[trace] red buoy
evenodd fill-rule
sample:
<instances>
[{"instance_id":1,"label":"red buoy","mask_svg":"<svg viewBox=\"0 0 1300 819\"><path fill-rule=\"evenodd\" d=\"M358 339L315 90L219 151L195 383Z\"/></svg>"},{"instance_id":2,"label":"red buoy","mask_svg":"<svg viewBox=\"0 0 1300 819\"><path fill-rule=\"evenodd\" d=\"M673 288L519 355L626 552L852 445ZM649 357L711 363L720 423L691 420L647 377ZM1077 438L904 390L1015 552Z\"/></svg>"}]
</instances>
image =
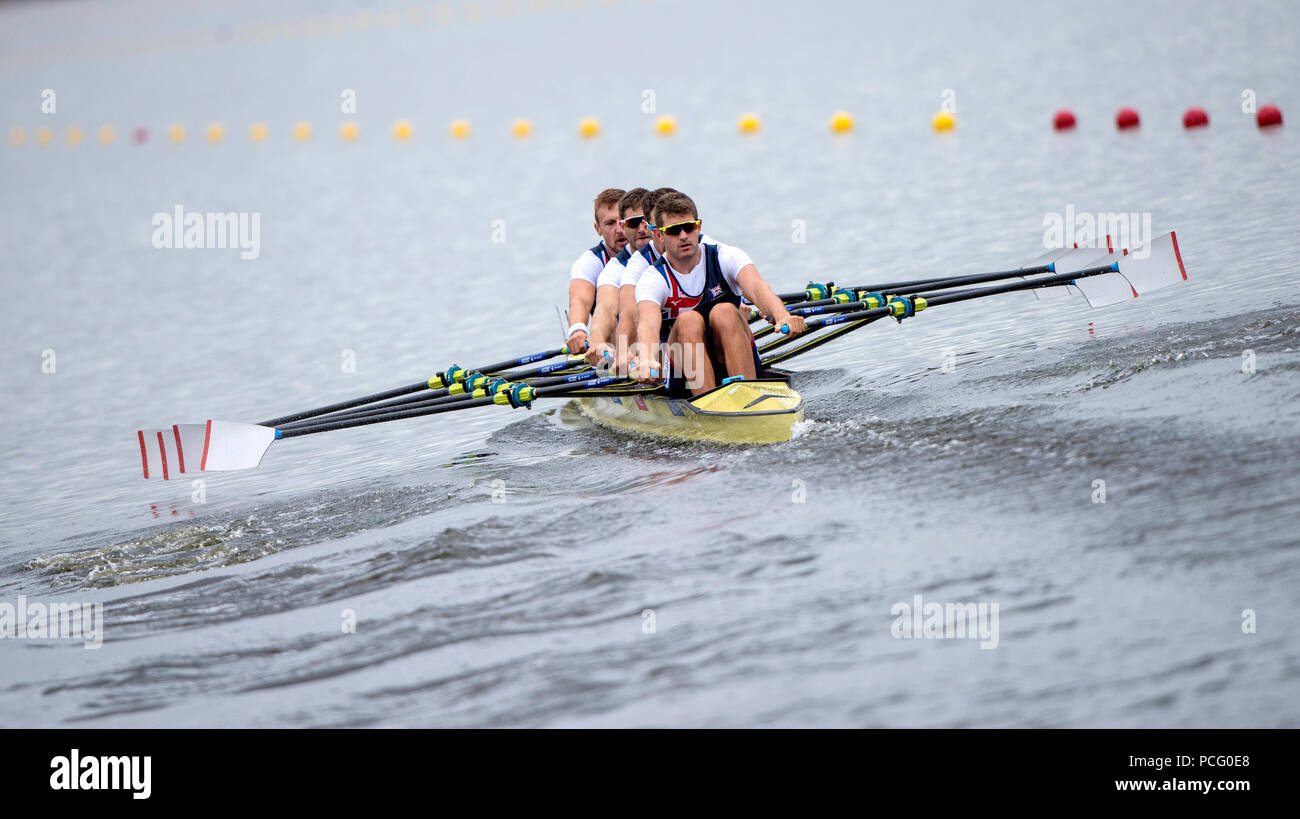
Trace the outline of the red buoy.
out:
<instances>
[{"instance_id":1,"label":"red buoy","mask_svg":"<svg viewBox=\"0 0 1300 819\"><path fill-rule=\"evenodd\" d=\"M1122 130L1137 127L1140 121L1138 113L1135 109L1129 108L1121 108L1116 115L1116 122L1117 128Z\"/></svg>"},{"instance_id":2,"label":"red buoy","mask_svg":"<svg viewBox=\"0 0 1300 819\"><path fill-rule=\"evenodd\" d=\"M1257 114L1257 125L1261 128L1281 125L1283 120L1280 110L1277 106L1269 104L1259 108Z\"/></svg>"},{"instance_id":3,"label":"red buoy","mask_svg":"<svg viewBox=\"0 0 1300 819\"><path fill-rule=\"evenodd\" d=\"M144 127L139 127L133 130L132 135L133 141L137 144L143 144L147 142L148 138L148 129Z\"/></svg>"},{"instance_id":4,"label":"red buoy","mask_svg":"<svg viewBox=\"0 0 1300 819\"><path fill-rule=\"evenodd\" d=\"M1053 125L1056 130L1063 130L1075 128L1076 122L1075 115L1068 109L1061 109L1056 111L1053 120Z\"/></svg>"},{"instance_id":5,"label":"red buoy","mask_svg":"<svg viewBox=\"0 0 1300 819\"><path fill-rule=\"evenodd\" d=\"M1183 116L1183 124L1184 128L1191 128L1208 126L1209 123L1208 116L1202 108L1196 107L1192 107L1187 109Z\"/></svg>"}]
</instances>

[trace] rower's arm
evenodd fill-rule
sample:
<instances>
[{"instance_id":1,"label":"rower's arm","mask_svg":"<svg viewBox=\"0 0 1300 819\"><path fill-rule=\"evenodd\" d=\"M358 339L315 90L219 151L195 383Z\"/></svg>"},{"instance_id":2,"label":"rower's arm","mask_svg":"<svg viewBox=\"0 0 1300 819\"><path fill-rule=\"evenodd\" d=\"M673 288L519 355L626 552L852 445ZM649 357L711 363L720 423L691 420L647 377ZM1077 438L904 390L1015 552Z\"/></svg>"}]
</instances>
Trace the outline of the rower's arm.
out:
<instances>
[{"instance_id":1,"label":"rower's arm","mask_svg":"<svg viewBox=\"0 0 1300 819\"><path fill-rule=\"evenodd\" d=\"M637 343L635 352L640 352L637 356L639 361L645 361L647 356L651 359L657 361L657 349L661 324L661 308L653 301L648 300L637 302Z\"/></svg>"},{"instance_id":2,"label":"rower's arm","mask_svg":"<svg viewBox=\"0 0 1300 819\"><path fill-rule=\"evenodd\" d=\"M595 308L590 325L589 343L593 348L599 344L608 342L613 331L617 320L617 305L620 295L616 286L606 285L597 288L596 295Z\"/></svg>"},{"instance_id":3,"label":"rower's arm","mask_svg":"<svg viewBox=\"0 0 1300 819\"><path fill-rule=\"evenodd\" d=\"M588 322L596 295L596 288L591 282L581 279L572 279L569 288L569 301L568 318L570 325ZM568 340L571 354L581 352L586 340L586 335L581 340L582 344L576 343L575 338L580 333L574 333Z\"/></svg>"},{"instance_id":4,"label":"rower's arm","mask_svg":"<svg viewBox=\"0 0 1300 819\"><path fill-rule=\"evenodd\" d=\"M762 315L771 319L773 323L779 325L788 321L790 317L784 303L774 292L768 283L761 277L753 264L748 264L737 273L737 282L740 286L744 296L757 307Z\"/></svg>"},{"instance_id":5,"label":"rower's arm","mask_svg":"<svg viewBox=\"0 0 1300 819\"><path fill-rule=\"evenodd\" d=\"M622 351L627 350L629 345L637 339L638 313L638 308L635 295L636 288L634 284L620 286L619 301L619 313L616 334L616 345L618 350Z\"/></svg>"}]
</instances>

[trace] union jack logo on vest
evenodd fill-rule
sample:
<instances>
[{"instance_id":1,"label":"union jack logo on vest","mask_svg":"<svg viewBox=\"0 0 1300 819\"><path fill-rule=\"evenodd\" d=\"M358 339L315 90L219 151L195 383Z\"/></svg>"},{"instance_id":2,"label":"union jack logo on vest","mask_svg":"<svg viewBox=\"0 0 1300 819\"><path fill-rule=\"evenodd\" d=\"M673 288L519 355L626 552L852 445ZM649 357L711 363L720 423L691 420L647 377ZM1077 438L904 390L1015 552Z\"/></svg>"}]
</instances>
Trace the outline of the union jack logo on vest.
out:
<instances>
[{"instance_id":1,"label":"union jack logo on vest","mask_svg":"<svg viewBox=\"0 0 1300 819\"><path fill-rule=\"evenodd\" d=\"M709 294L714 297L720 297L722 293L722 285L716 285L708 289Z\"/></svg>"}]
</instances>

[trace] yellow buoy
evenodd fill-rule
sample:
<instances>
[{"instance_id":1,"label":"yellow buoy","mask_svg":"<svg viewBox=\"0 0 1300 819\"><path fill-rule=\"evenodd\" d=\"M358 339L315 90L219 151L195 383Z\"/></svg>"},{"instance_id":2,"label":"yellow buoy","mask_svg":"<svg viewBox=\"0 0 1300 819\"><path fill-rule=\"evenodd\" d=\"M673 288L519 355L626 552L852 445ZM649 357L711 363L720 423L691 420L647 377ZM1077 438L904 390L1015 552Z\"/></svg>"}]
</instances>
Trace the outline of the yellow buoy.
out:
<instances>
[{"instance_id":1,"label":"yellow buoy","mask_svg":"<svg viewBox=\"0 0 1300 819\"><path fill-rule=\"evenodd\" d=\"M512 126L512 132L515 137L520 139L529 137L532 133L533 127L532 123L526 119L517 119Z\"/></svg>"},{"instance_id":2,"label":"yellow buoy","mask_svg":"<svg viewBox=\"0 0 1300 819\"><path fill-rule=\"evenodd\" d=\"M18 146L23 144L26 140L26 133L24 128L20 127L12 127L10 133L10 141L12 145Z\"/></svg>"},{"instance_id":3,"label":"yellow buoy","mask_svg":"<svg viewBox=\"0 0 1300 819\"><path fill-rule=\"evenodd\" d=\"M593 138L599 135L600 127L598 120L593 117L585 117L580 120L578 127L580 136L584 138Z\"/></svg>"},{"instance_id":4,"label":"yellow buoy","mask_svg":"<svg viewBox=\"0 0 1300 819\"><path fill-rule=\"evenodd\" d=\"M675 118L669 115L661 115L656 120L654 126L657 133L661 136L670 136L675 133L677 126Z\"/></svg>"},{"instance_id":5,"label":"yellow buoy","mask_svg":"<svg viewBox=\"0 0 1300 819\"><path fill-rule=\"evenodd\" d=\"M224 126L217 123L212 123L207 126L205 130L205 137L208 142L214 144L221 142L225 134Z\"/></svg>"},{"instance_id":6,"label":"yellow buoy","mask_svg":"<svg viewBox=\"0 0 1300 819\"><path fill-rule=\"evenodd\" d=\"M845 133L851 131L854 126L854 121L852 116L846 111L838 111L831 116L830 125L832 132L837 133Z\"/></svg>"},{"instance_id":7,"label":"yellow buoy","mask_svg":"<svg viewBox=\"0 0 1300 819\"><path fill-rule=\"evenodd\" d=\"M116 134L115 133L115 129L111 126L106 125L99 128L98 133L98 140L101 144L108 145L114 142Z\"/></svg>"},{"instance_id":8,"label":"yellow buoy","mask_svg":"<svg viewBox=\"0 0 1300 819\"><path fill-rule=\"evenodd\" d=\"M470 130L470 125L468 121L460 119L452 121L449 129L450 135L455 139L463 139L469 136Z\"/></svg>"},{"instance_id":9,"label":"yellow buoy","mask_svg":"<svg viewBox=\"0 0 1300 819\"><path fill-rule=\"evenodd\" d=\"M66 134L66 140L69 145L75 146L81 144L84 135L82 129L77 127L70 127Z\"/></svg>"},{"instance_id":10,"label":"yellow buoy","mask_svg":"<svg viewBox=\"0 0 1300 819\"><path fill-rule=\"evenodd\" d=\"M50 145L53 137L52 130L46 126L41 126L36 133L36 139L39 145L46 146Z\"/></svg>"},{"instance_id":11,"label":"yellow buoy","mask_svg":"<svg viewBox=\"0 0 1300 819\"><path fill-rule=\"evenodd\" d=\"M309 123L303 122L296 122L292 129L292 136L295 141L308 141L311 137L312 133L312 129Z\"/></svg>"},{"instance_id":12,"label":"yellow buoy","mask_svg":"<svg viewBox=\"0 0 1300 819\"><path fill-rule=\"evenodd\" d=\"M409 121L401 120L394 123L392 131L394 139L401 141L407 141L413 134L413 127Z\"/></svg>"},{"instance_id":13,"label":"yellow buoy","mask_svg":"<svg viewBox=\"0 0 1300 819\"><path fill-rule=\"evenodd\" d=\"M261 142L266 140L269 134L269 130L267 125L259 122L253 124L250 128L250 139L255 142Z\"/></svg>"},{"instance_id":14,"label":"yellow buoy","mask_svg":"<svg viewBox=\"0 0 1300 819\"><path fill-rule=\"evenodd\" d=\"M353 121L345 121L340 126L339 134L341 139L345 141L355 141L359 135L359 126Z\"/></svg>"},{"instance_id":15,"label":"yellow buoy","mask_svg":"<svg viewBox=\"0 0 1300 819\"><path fill-rule=\"evenodd\" d=\"M168 127L168 139L174 144L179 144L184 141L186 134L186 130L184 126L179 124L174 124Z\"/></svg>"},{"instance_id":16,"label":"yellow buoy","mask_svg":"<svg viewBox=\"0 0 1300 819\"><path fill-rule=\"evenodd\" d=\"M738 122L739 131L746 134L758 132L761 127L761 122L759 117L753 113L745 113L740 118Z\"/></svg>"},{"instance_id":17,"label":"yellow buoy","mask_svg":"<svg viewBox=\"0 0 1300 819\"><path fill-rule=\"evenodd\" d=\"M932 119L932 126L935 131L941 132L951 130L955 125L955 118L953 114L945 111L940 111L935 114Z\"/></svg>"}]
</instances>

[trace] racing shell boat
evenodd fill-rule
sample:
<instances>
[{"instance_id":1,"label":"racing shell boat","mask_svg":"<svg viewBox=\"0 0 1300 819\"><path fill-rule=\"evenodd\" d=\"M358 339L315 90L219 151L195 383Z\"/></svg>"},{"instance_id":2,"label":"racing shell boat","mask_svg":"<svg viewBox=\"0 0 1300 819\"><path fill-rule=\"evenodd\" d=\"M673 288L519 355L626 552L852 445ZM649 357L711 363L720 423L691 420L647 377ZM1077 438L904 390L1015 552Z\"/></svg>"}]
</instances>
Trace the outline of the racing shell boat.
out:
<instances>
[{"instance_id":1,"label":"racing shell boat","mask_svg":"<svg viewBox=\"0 0 1300 819\"><path fill-rule=\"evenodd\" d=\"M730 382L700 395L689 398L671 398L645 390L609 390L593 396L576 398L576 404L598 425L620 432L650 435L688 441L706 441L731 444L767 444L790 440L794 425L804 418L804 403L800 394L790 387L788 373L771 369L760 379Z\"/></svg>"}]
</instances>

